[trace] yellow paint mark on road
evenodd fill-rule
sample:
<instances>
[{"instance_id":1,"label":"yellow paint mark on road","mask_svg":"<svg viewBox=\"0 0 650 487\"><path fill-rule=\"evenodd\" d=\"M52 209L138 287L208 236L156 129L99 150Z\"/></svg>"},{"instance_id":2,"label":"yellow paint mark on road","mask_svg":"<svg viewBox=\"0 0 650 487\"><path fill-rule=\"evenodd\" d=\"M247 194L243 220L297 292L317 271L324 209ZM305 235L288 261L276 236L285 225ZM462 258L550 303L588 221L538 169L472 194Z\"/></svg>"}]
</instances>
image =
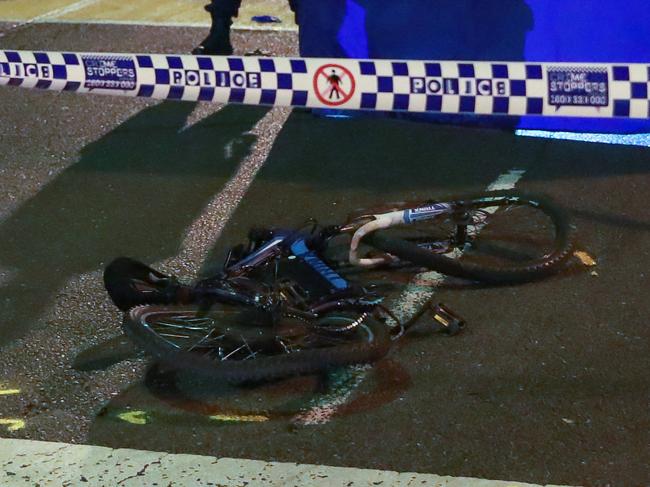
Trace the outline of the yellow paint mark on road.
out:
<instances>
[{"instance_id":1,"label":"yellow paint mark on road","mask_svg":"<svg viewBox=\"0 0 650 487\"><path fill-rule=\"evenodd\" d=\"M582 251L575 251L574 254L582 263L584 265L588 267L593 267L597 265L597 261L586 252Z\"/></svg>"},{"instance_id":2,"label":"yellow paint mark on road","mask_svg":"<svg viewBox=\"0 0 650 487\"><path fill-rule=\"evenodd\" d=\"M264 422L269 420L268 416L258 415L238 415L221 414L217 415L212 415L208 417L213 420L228 422Z\"/></svg>"},{"instance_id":3,"label":"yellow paint mark on road","mask_svg":"<svg viewBox=\"0 0 650 487\"><path fill-rule=\"evenodd\" d=\"M19 389L0 389L0 395L13 395L18 394L22 391Z\"/></svg>"},{"instance_id":4,"label":"yellow paint mark on road","mask_svg":"<svg viewBox=\"0 0 650 487\"><path fill-rule=\"evenodd\" d=\"M148 416L146 411L129 411L117 415L118 418L126 422L133 424L140 425L144 425L148 423Z\"/></svg>"},{"instance_id":5,"label":"yellow paint mark on road","mask_svg":"<svg viewBox=\"0 0 650 487\"><path fill-rule=\"evenodd\" d=\"M16 431L21 429L25 427L25 421L20 419L0 419L0 425L7 426L7 430L10 431Z\"/></svg>"}]
</instances>

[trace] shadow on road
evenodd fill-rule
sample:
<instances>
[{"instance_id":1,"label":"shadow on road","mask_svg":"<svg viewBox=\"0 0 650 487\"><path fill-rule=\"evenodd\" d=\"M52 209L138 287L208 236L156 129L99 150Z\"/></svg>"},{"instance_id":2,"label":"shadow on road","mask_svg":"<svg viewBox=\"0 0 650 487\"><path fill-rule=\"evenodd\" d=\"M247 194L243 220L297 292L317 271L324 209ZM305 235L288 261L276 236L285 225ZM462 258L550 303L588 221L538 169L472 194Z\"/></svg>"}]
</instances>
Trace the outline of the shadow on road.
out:
<instances>
[{"instance_id":1,"label":"shadow on road","mask_svg":"<svg viewBox=\"0 0 650 487\"><path fill-rule=\"evenodd\" d=\"M0 332L0 344L25 335L50 303L53 296L71 277L101 268L117 255L129 255L147 262L154 262L177 254L185 230L231 176L254 142L254 136L248 133L267 110L256 107L227 107L184 130L187 119L196 105L187 103L167 102L145 109L81 151L80 159L0 224L1 240L0 265L11 270L10 279L0 287L0 303L3 322Z\"/></svg>"}]
</instances>

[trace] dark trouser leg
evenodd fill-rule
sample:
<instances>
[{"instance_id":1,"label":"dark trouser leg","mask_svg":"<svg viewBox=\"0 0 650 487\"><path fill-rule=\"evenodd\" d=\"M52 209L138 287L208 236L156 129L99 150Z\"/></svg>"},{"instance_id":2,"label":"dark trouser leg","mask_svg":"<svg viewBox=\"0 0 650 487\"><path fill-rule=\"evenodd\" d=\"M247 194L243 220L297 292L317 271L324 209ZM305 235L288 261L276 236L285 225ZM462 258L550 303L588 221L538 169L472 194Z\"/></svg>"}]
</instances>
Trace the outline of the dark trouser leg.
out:
<instances>
[{"instance_id":1,"label":"dark trouser leg","mask_svg":"<svg viewBox=\"0 0 650 487\"><path fill-rule=\"evenodd\" d=\"M294 12L294 16L296 24L298 24L298 6L299 0L288 0L289 5L290 9Z\"/></svg>"},{"instance_id":2,"label":"dark trouser leg","mask_svg":"<svg viewBox=\"0 0 650 487\"><path fill-rule=\"evenodd\" d=\"M194 54L217 55L229 55L233 53L233 49L230 40L230 28L232 24L232 17L236 17L242 0L213 0L204 8L211 14L211 28L208 36L191 52Z\"/></svg>"}]
</instances>

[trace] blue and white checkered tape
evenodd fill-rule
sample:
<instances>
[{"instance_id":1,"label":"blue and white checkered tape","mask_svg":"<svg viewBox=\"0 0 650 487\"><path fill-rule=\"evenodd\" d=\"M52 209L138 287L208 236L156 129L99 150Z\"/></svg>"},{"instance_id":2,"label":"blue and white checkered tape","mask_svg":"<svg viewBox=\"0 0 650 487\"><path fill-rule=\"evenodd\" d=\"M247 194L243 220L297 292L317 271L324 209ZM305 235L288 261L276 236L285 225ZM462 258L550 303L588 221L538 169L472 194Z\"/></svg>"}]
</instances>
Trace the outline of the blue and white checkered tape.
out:
<instances>
[{"instance_id":1,"label":"blue and white checkered tape","mask_svg":"<svg viewBox=\"0 0 650 487\"><path fill-rule=\"evenodd\" d=\"M362 60L342 59L171 55L44 52L0 50L0 84L44 89L191 101L364 110L478 114L485 115L533 115L575 117L601 117L650 118L650 64L534 63L530 62Z\"/></svg>"}]
</instances>

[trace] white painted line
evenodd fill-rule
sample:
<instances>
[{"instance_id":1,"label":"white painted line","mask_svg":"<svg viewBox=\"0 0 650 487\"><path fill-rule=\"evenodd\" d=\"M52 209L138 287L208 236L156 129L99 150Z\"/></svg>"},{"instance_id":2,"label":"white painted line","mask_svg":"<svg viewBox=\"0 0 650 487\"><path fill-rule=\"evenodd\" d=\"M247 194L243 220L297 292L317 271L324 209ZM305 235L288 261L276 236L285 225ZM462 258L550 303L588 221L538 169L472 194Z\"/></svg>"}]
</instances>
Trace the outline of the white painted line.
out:
<instances>
[{"instance_id":1,"label":"white painted line","mask_svg":"<svg viewBox=\"0 0 650 487\"><path fill-rule=\"evenodd\" d=\"M366 364L360 364L347 367L333 374L329 388L330 392L321 396L311 404L305 408L305 410L292 418L292 422L304 425L314 425L323 424L329 421L339 408L345 405L355 390L363 381L373 366Z\"/></svg>"},{"instance_id":2,"label":"white painted line","mask_svg":"<svg viewBox=\"0 0 650 487\"><path fill-rule=\"evenodd\" d=\"M434 296L436 289L445 281L446 276L436 271L428 271L416 275L406 287L402 293L391 306L391 312L402 322L407 322ZM353 392L363 381L372 367L367 367L356 372L355 380L351 382L349 387L341 391L335 391L334 394L324 396L319 402L308 410L297 415L292 419L297 423L305 425L322 424L328 422L336 413L340 406L344 405ZM505 190L514 188L525 172L524 170L513 169L499 177L487 187L487 191ZM493 212L497 208L493 208L485 211ZM389 319L388 325L394 320ZM480 231L479 227L474 231Z\"/></svg>"},{"instance_id":3,"label":"white painted line","mask_svg":"<svg viewBox=\"0 0 650 487\"><path fill-rule=\"evenodd\" d=\"M63 485L96 487L103 486L214 486L226 487L289 486L336 487L393 486L398 487L417 486L446 487L533 487L533 484L465 478L444 477L436 475L289 463L282 463L181 454L172 454L146 451L12 439L0 439L0 485L11 487L28 485L51 486Z\"/></svg>"},{"instance_id":4,"label":"white painted line","mask_svg":"<svg viewBox=\"0 0 650 487\"><path fill-rule=\"evenodd\" d=\"M241 162L236 172L217 195L210 201L201 214L187 229L181 247L181 251L173 260L191 266L195 272L199 270L215 243L251 185L255 177L265 162L279 133L290 114L292 109L271 109L255 126L250 132L241 134L242 137L252 135L257 137L249 155ZM243 138L237 138L227 143L223 150L232 157L235 144L244 142Z\"/></svg>"},{"instance_id":5,"label":"white painted line","mask_svg":"<svg viewBox=\"0 0 650 487\"><path fill-rule=\"evenodd\" d=\"M22 27L37 23L43 23L48 22L58 16L67 14L81 9L99 2L101 0L79 0L79 1L65 7L62 7L45 13L24 21L18 22L5 32L0 32L0 38L5 36L6 34ZM4 21L1 18L0 21Z\"/></svg>"},{"instance_id":6,"label":"white painted line","mask_svg":"<svg viewBox=\"0 0 650 487\"><path fill-rule=\"evenodd\" d=\"M498 177L492 184L488 186L487 191L512 190L523 176L525 174L525 170L513 169L508 172Z\"/></svg>"},{"instance_id":7,"label":"white painted line","mask_svg":"<svg viewBox=\"0 0 650 487\"><path fill-rule=\"evenodd\" d=\"M101 0L79 0L79 1L64 7L59 8L33 18L28 22L32 23L36 23L48 20L49 19L55 19L60 16L66 15L70 13L75 12L82 9L97 3Z\"/></svg>"},{"instance_id":8,"label":"white painted line","mask_svg":"<svg viewBox=\"0 0 650 487\"><path fill-rule=\"evenodd\" d=\"M184 22L162 21L132 20L113 20L107 19L103 20L95 19L86 19L82 20L70 19L53 19L48 12L47 17L32 19L28 23L49 24L65 24L116 25L139 26L166 27L188 27L203 28L211 26L208 20L202 22ZM255 24L237 25L236 22L233 26L233 30L238 31L265 31L294 32L298 32L298 27L294 25L288 26L279 26L276 24Z\"/></svg>"}]
</instances>

